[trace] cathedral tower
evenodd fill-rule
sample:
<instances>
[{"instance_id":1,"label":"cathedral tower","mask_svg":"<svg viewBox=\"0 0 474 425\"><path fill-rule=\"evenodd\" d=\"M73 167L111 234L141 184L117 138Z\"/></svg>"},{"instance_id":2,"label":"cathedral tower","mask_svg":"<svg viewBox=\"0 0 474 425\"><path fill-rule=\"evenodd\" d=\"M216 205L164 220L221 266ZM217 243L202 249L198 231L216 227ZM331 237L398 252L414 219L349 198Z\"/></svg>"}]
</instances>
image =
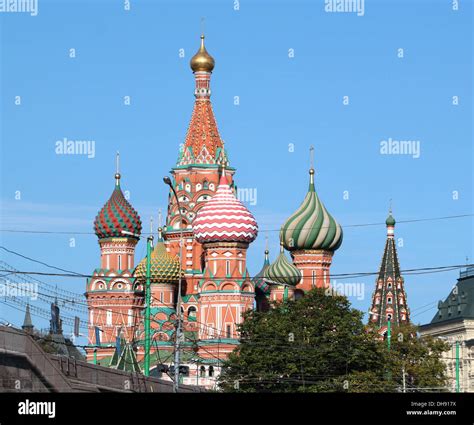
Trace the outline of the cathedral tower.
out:
<instances>
[{"instance_id":1,"label":"cathedral tower","mask_svg":"<svg viewBox=\"0 0 474 425\"><path fill-rule=\"evenodd\" d=\"M386 221L387 235L386 243L378 276L376 283L376 287L372 297L372 305L370 311L369 323L371 323L378 327L381 334L385 334L389 320L394 327L409 322L409 311L407 305L407 299L404 287L404 278L401 276L394 236L394 230L396 222L390 210L389 216Z\"/></svg>"},{"instance_id":2,"label":"cathedral tower","mask_svg":"<svg viewBox=\"0 0 474 425\"><path fill-rule=\"evenodd\" d=\"M218 186L222 168L226 167L228 183L233 187L232 178L235 170L228 166L228 160L223 141L220 136L212 108L210 81L215 64L214 60L207 51L204 44L204 35L201 35L201 47L192 58L190 64L195 80L195 87L194 92L195 100L191 119L184 143L181 148L176 166L172 170L172 184L176 191L181 208L181 215L176 201L170 189L165 236L168 249L173 255L178 255L179 251L180 228L184 229L184 250L183 268L185 272L185 282L183 286L183 295L188 296L197 293L197 283L201 276L204 266L204 260L202 246L195 240L192 227L197 213L214 194Z\"/></svg>"},{"instance_id":3,"label":"cathedral tower","mask_svg":"<svg viewBox=\"0 0 474 425\"><path fill-rule=\"evenodd\" d=\"M113 354L116 337L120 335L127 341L131 341L134 337L134 331L139 307L135 294L134 281L133 277L135 248L142 228L141 220L138 214L126 199L121 189L120 182L121 176L118 169L118 153L117 156L117 171L115 175L115 188L110 198L99 212L94 223L94 230L99 239L99 244L101 252L100 267L94 270L92 277L87 279L86 296L89 313L89 345L96 346L96 335L100 335L100 346L97 350L97 359ZM93 347L87 350L88 361L92 356Z\"/></svg>"},{"instance_id":4,"label":"cathedral tower","mask_svg":"<svg viewBox=\"0 0 474 425\"><path fill-rule=\"evenodd\" d=\"M204 263L205 267L203 276L199 283L199 337L200 341L199 354L202 358L212 359L213 357L225 358L234 349L238 342L237 325L241 322L243 313L247 310L253 308L253 304L255 295L254 286L249 276L246 263L247 249L250 243L257 237L258 227L254 217L243 204L236 198L224 172L221 178L216 193L199 212L194 223L194 231L196 240L204 246Z\"/></svg>"},{"instance_id":5,"label":"cathedral tower","mask_svg":"<svg viewBox=\"0 0 474 425\"><path fill-rule=\"evenodd\" d=\"M315 287L326 288L330 286L330 267L334 251L340 247L343 237L342 228L328 212L316 193L314 181L315 171L311 165L309 172L310 178L308 191L303 202L297 211L287 219L280 231L280 238L285 248L291 252L294 264L302 273L302 278L296 289L297 293L305 292Z\"/></svg>"}]
</instances>

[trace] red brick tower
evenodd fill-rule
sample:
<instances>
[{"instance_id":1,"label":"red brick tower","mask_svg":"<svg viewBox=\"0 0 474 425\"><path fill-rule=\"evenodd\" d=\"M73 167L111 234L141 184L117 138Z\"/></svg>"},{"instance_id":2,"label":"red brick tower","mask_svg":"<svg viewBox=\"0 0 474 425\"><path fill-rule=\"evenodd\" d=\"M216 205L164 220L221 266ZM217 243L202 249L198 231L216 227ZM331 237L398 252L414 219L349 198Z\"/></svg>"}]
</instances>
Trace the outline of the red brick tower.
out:
<instances>
[{"instance_id":1,"label":"red brick tower","mask_svg":"<svg viewBox=\"0 0 474 425\"><path fill-rule=\"evenodd\" d=\"M195 240L192 228L193 223L197 213L202 207L214 194L219 183L222 167L226 167L229 184L233 187L232 178L235 170L228 166L228 160L223 141L219 134L210 99L211 94L210 83L211 75L215 65L214 60L208 53L204 45L204 35L202 35L200 48L190 63L195 79L195 103L185 141L181 148L177 164L171 171L173 184L178 196L182 211L179 213L176 201L171 190L169 194L169 201L165 233L168 249L173 255L178 255L179 249L180 228L184 226L184 249L183 268L185 272L185 283L183 287L183 295L188 296L198 293L197 283L202 276L204 262L202 246Z\"/></svg>"},{"instance_id":2,"label":"red brick tower","mask_svg":"<svg viewBox=\"0 0 474 425\"><path fill-rule=\"evenodd\" d=\"M258 231L257 223L252 215L244 205L236 197L228 182L224 172L221 178L216 194L199 212L194 223L194 231L196 240L204 246L204 260L205 268L203 276L199 283L199 354L201 358L206 359L225 358L235 347L238 343L237 325L242 321L242 313L252 308L255 295L253 283L249 276L246 264L247 247L256 238Z\"/></svg>"},{"instance_id":3,"label":"red brick tower","mask_svg":"<svg viewBox=\"0 0 474 425\"><path fill-rule=\"evenodd\" d=\"M99 328L100 345L97 349L97 360L113 354L117 335L121 335L127 341L131 341L134 337L137 316L140 308L139 299L135 297L133 273L135 248L141 231L141 223L140 218L129 202L125 198L120 186L120 175L118 171L118 153L117 155L117 171L115 175L115 188L110 198L105 204L96 217L94 225L95 232L99 239L99 244L101 252L101 263L100 268L94 270L93 276L87 280L86 295L89 312L89 345L96 346L96 328ZM88 360L92 359L94 347L87 350Z\"/></svg>"},{"instance_id":4,"label":"red brick tower","mask_svg":"<svg viewBox=\"0 0 474 425\"><path fill-rule=\"evenodd\" d=\"M310 179L308 192L300 207L283 225L280 232L280 238L285 248L291 252L294 264L302 273L302 278L296 289L297 296L315 287L327 288L330 284L330 267L334 251L340 247L343 237L342 228L328 212L320 200L315 190L314 178L315 172L312 166L309 171Z\"/></svg>"}]
</instances>

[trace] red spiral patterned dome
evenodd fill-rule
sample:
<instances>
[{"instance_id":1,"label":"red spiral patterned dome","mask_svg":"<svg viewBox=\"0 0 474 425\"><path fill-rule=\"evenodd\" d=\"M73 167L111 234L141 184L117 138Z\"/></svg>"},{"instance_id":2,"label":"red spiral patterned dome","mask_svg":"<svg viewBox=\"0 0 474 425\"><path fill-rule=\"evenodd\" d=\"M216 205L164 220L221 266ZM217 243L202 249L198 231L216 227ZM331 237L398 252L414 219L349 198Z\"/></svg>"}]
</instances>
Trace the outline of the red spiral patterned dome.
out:
<instances>
[{"instance_id":1,"label":"red spiral patterned dome","mask_svg":"<svg viewBox=\"0 0 474 425\"><path fill-rule=\"evenodd\" d=\"M193 228L196 239L199 243L222 242L243 242L250 243L257 237L258 231L258 226L254 217L241 201L236 198L228 183L227 178L223 174L215 194L199 211L193 223Z\"/></svg>"},{"instance_id":2,"label":"red spiral patterned dome","mask_svg":"<svg viewBox=\"0 0 474 425\"><path fill-rule=\"evenodd\" d=\"M140 236L142 225L139 215L129 202L125 198L119 184L119 178L116 177L116 186L111 196L97 215L94 224L94 229L96 234L99 238L118 237L130 237L131 235L124 234L123 231L132 233Z\"/></svg>"}]
</instances>

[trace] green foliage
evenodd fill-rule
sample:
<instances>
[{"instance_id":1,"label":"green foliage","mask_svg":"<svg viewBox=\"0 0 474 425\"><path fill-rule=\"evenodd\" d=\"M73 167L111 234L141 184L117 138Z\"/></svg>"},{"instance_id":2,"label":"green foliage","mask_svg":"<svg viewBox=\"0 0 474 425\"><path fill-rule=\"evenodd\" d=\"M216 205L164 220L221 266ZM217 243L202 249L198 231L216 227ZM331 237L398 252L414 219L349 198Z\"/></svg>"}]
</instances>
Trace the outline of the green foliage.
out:
<instances>
[{"instance_id":1,"label":"green foliage","mask_svg":"<svg viewBox=\"0 0 474 425\"><path fill-rule=\"evenodd\" d=\"M397 391L401 384L401 373L403 365L407 373L407 383L412 386L439 386L444 384L444 367L439 357L444 347L439 341L420 340L415 337L416 329L409 327L399 330L393 329L392 346L390 351L374 329L366 327L362 321L363 313L351 307L349 301L343 296L326 295L324 290L316 289L309 292L302 299L277 304L267 312L247 311L240 327L241 338L240 344L224 364L219 381L220 386L224 391L257 392L368 392ZM404 333L408 336L402 342L394 341L396 333Z\"/></svg>"}]
</instances>

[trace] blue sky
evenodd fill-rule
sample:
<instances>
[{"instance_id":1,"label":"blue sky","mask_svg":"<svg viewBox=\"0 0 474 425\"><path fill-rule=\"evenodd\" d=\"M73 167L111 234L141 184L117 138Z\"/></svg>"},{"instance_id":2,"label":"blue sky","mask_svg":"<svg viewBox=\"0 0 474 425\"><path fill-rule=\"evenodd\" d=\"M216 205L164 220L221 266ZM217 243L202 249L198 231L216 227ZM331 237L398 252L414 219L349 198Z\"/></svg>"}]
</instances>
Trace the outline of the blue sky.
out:
<instances>
[{"instance_id":1,"label":"blue sky","mask_svg":"<svg viewBox=\"0 0 474 425\"><path fill-rule=\"evenodd\" d=\"M39 0L38 16L21 13L0 13L1 153L1 245L67 270L90 274L99 264L97 237L91 233L94 216L113 191L115 151L121 152L122 183L148 229L149 216L166 207L167 192L161 178L175 165L179 146L184 140L193 105L194 80L188 61L198 48L202 17L205 17L206 46L217 62L211 82L213 106L221 135L225 141L239 188L257 189L257 205L249 206L260 224L260 236L250 247L248 266L252 276L261 268L266 233L273 260L277 254L279 226L299 205L307 191L310 144L315 146L316 190L329 211L343 226L365 223L382 223L374 226L346 227L342 247L334 254L332 273L372 272L379 268L385 240L384 226L390 198L396 220L421 219L472 213L472 2L461 0L459 10L452 10L452 0L366 0L363 17L352 13L326 13L324 1L241 1L236 11L234 1L171 1L131 0L131 10L125 11L121 0L67 1ZM402 269L464 264L467 256L472 260L473 217L399 224L395 236L404 240L398 251ZM452 272L406 276L406 289L414 323L427 323L435 312L436 301L447 296L459 273ZM55 142L61 140L95 140L95 157L55 154ZM419 141L420 155L382 155L380 142L386 139ZM3 252L0 257L19 270L48 272L52 270ZM369 277L350 280L366 286L364 300L350 299L357 308L368 311L375 278ZM41 280L77 292L85 291L85 280L45 277ZM0 303L0 318L19 324L23 314ZM62 234L9 233L4 230L38 230L67 232ZM146 253L142 242L137 249L137 261ZM123 96L131 96L131 106L123 105ZM37 326L46 327L46 321L34 317ZM69 58L70 48L76 49L76 58ZM349 105L343 105L343 96L349 96ZM459 96L459 105L453 105L453 96ZM21 96L21 105L15 105L16 96ZM21 200L15 200L16 191L21 191ZM72 236L76 247L69 247Z\"/></svg>"}]
</instances>

